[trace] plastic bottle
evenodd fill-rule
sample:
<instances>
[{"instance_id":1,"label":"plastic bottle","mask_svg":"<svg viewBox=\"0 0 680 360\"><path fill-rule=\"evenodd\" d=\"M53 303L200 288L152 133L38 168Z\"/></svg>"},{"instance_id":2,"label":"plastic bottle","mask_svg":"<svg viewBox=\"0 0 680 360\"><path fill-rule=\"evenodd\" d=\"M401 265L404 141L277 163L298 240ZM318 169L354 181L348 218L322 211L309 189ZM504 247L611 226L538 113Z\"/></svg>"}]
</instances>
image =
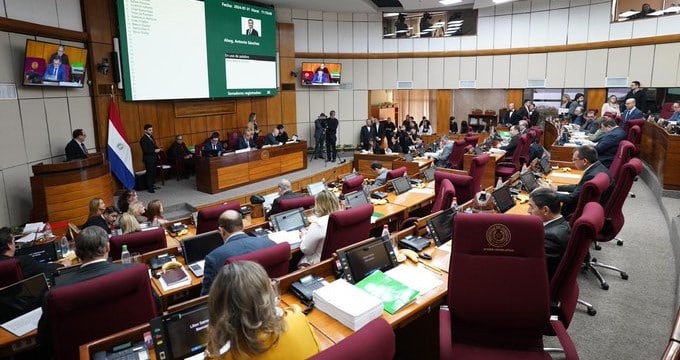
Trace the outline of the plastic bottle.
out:
<instances>
[{"instance_id":1,"label":"plastic bottle","mask_svg":"<svg viewBox=\"0 0 680 360\"><path fill-rule=\"evenodd\" d=\"M63 236L60 241L60 244L62 256L65 256L69 251L69 247L68 238L67 240L66 236Z\"/></svg>"},{"instance_id":2,"label":"plastic bottle","mask_svg":"<svg viewBox=\"0 0 680 360\"><path fill-rule=\"evenodd\" d=\"M390 235L389 229L387 224L386 223L383 227L382 233L381 236L383 237L387 236L389 239Z\"/></svg>"},{"instance_id":3,"label":"plastic bottle","mask_svg":"<svg viewBox=\"0 0 680 360\"><path fill-rule=\"evenodd\" d=\"M384 224L382 232L381 237L389 239L390 242L395 252L395 254L398 249L398 245L396 242L396 238L393 238L391 235L387 224Z\"/></svg>"},{"instance_id":4,"label":"plastic bottle","mask_svg":"<svg viewBox=\"0 0 680 360\"><path fill-rule=\"evenodd\" d=\"M131 257L126 245L122 245L121 260L122 263L125 264L130 264L131 262Z\"/></svg>"},{"instance_id":5,"label":"plastic bottle","mask_svg":"<svg viewBox=\"0 0 680 360\"><path fill-rule=\"evenodd\" d=\"M498 179L495 187L496 189L500 188L503 184L503 182L502 177L498 177Z\"/></svg>"}]
</instances>

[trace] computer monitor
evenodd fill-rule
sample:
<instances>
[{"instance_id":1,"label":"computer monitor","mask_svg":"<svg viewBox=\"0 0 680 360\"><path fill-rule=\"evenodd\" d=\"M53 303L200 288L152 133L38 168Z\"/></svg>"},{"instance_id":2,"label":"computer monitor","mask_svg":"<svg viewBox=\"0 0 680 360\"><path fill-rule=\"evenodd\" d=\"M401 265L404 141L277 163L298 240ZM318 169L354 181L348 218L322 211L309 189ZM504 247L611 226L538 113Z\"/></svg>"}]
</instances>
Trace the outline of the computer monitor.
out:
<instances>
[{"instance_id":1,"label":"computer monitor","mask_svg":"<svg viewBox=\"0 0 680 360\"><path fill-rule=\"evenodd\" d=\"M0 323L4 323L23 315L42 306L44 297L48 290L47 280L42 273L0 289L0 308L3 308L0 312Z\"/></svg>"},{"instance_id":2,"label":"computer monitor","mask_svg":"<svg viewBox=\"0 0 680 360\"><path fill-rule=\"evenodd\" d=\"M408 191L411 189L411 184L408 178L404 176L392 180L392 185L394 188L396 194L399 195Z\"/></svg>"},{"instance_id":3,"label":"computer monitor","mask_svg":"<svg viewBox=\"0 0 680 360\"><path fill-rule=\"evenodd\" d=\"M377 270L386 271L398 265L395 252L388 237L377 237L367 242L363 242L337 250L338 257L344 272L343 276L349 283L355 283L360 281L372 273Z\"/></svg>"},{"instance_id":4,"label":"computer monitor","mask_svg":"<svg viewBox=\"0 0 680 360\"><path fill-rule=\"evenodd\" d=\"M435 171L435 167L430 167L423 170L422 173L425 178L426 182L430 182L435 180L435 175L434 177Z\"/></svg>"},{"instance_id":5,"label":"computer monitor","mask_svg":"<svg viewBox=\"0 0 680 360\"><path fill-rule=\"evenodd\" d=\"M322 191L327 189L326 184L322 181L318 182L307 185L308 194L312 196L316 195Z\"/></svg>"},{"instance_id":6,"label":"computer monitor","mask_svg":"<svg viewBox=\"0 0 680 360\"><path fill-rule=\"evenodd\" d=\"M270 209L272 205L274 200L280 196L278 192L274 192L276 193L271 193L263 196L264 199L263 208Z\"/></svg>"},{"instance_id":7,"label":"computer monitor","mask_svg":"<svg viewBox=\"0 0 680 360\"><path fill-rule=\"evenodd\" d=\"M358 190L360 191L356 191L345 194L345 200L347 207L352 208L369 203L369 201L364 191L362 190Z\"/></svg>"},{"instance_id":8,"label":"computer monitor","mask_svg":"<svg viewBox=\"0 0 680 360\"><path fill-rule=\"evenodd\" d=\"M526 171L522 173L521 172L520 177L523 186L528 193L530 193L534 190L540 186L533 173L529 171Z\"/></svg>"},{"instance_id":9,"label":"computer monitor","mask_svg":"<svg viewBox=\"0 0 680 360\"><path fill-rule=\"evenodd\" d=\"M552 168L550 164L550 157L546 156L545 156L541 158L539 164L544 174L547 175L552 171Z\"/></svg>"},{"instance_id":10,"label":"computer monitor","mask_svg":"<svg viewBox=\"0 0 680 360\"><path fill-rule=\"evenodd\" d=\"M272 225L276 231L289 231L298 230L303 228L307 226L307 221L303 208L295 209L273 215L272 214L271 219Z\"/></svg>"},{"instance_id":11,"label":"computer monitor","mask_svg":"<svg viewBox=\"0 0 680 360\"><path fill-rule=\"evenodd\" d=\"M207 346L208 338L208 324L209 320L208 307L207 303L203 303L177 312L173 312L163 316L153 319L150 323L155 349L157 359L184 359L190 356L203 352Z\"/></svg>"},{"instance_id":12,"label":"computer monitor","mask_svg":"<svg viewBox=\"0 0 680 360\"><path fill-rule=\"evenodd\" d=\"M59 246L57 241L50 241L37 244L33 244L28 246L23 246L16 250L16 256L23 255L28 255L38 262L45 263L52 262L58 260L56 246Z\"/></svg>"},{"instance_id":13,"label":"computer monitor","mask_svg":"<svg viewBox=\"0 0 680 360\"><path fill-rule=\"evenodd\" d=\"M204 260L207 255L213 250L225 243L219 232L215 230L187 238L181 241L181 245L182 251L186 264L192 264L199 261Z\"/></svg>"},{"instance_id":14,"label":"computer monitor","mask_svg":"<svg viewBox=\"0 0 680 360\"><path fill-rule=\"evenodd\" d=\"M343 178L343 182L345 182L349 180L358 176L358 173L354 172L353 172L349 174L344 176Z\"/></svg>"},{"instance_id":15,"label":"computer monitor","mask_svg":"<svg viewBox=\"0 0 680 360\"><path fill-rule=\"evenodd\" d=\"M505 184L492 192L492 196L494 200L496 209L499 213L504 213L516 205L515 201L511 194L509 186Z\"/></svg>"},{"instance_id":16,"label":"computer monitor","mask_svg":"<svg viewBox=\"0 0 680 360\"><path fill-rule=\"evenodd\" d=\"M457 212L456 208L450 208L445 210L444 210L439 214L433 217L427 221L427 228L434 241L436 246L440 246L450 240L452 241L454 225L453 220Z\"/></svg>"}]
</instances>

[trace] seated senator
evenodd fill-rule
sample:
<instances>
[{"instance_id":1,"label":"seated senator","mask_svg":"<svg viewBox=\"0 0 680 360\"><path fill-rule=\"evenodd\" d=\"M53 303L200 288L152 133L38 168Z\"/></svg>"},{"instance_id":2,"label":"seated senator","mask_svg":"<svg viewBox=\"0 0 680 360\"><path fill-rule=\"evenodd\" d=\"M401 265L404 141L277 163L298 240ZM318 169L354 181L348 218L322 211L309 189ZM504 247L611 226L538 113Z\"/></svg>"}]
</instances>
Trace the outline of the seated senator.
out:
<instances>
[{"instance_id":1,"label":"seated senator","mask_svg":"<svg viewBox=\"0 0 680 360\"><path fill-rule=\"evenodd\" d=\"M280 205L280 199L286 199L302 197L304 196L303 194L294 192L292 190L292 185L289 180L285 179L281 179L277 186L278 190L279 197L273 200L271 208L267 215L268 218L270 214L275 214L281 212Z\"/></svg>"},{"instance_id":2,"label":"seated senator","mask_svg":"<svg viewBox=\"0 0 680 360\"><path fill-rule=\"evenodd\" d=\"M332 191L324 190L316 194L314 212L317 217L310 225L306 232L301 236L300 251L304 254L299 262L298 266L311 265L316 264L320 262L321 255L324 245L326 232L330 214L340 210L339 201L335 194Z\"/></svg>"},{"instance_id":3,"label":"seated senator","mask_svg":"<svg viewBox=\"0 0 680 360\"><path fill-rule=\"evenodd\" d=\"M81 228L85 228L91 226L97 226L101 228L109 234L111 234L113 228L115 228L119 216L119 212L116 207L110 206L105 209L101 214L90 216L86 222Z\"/></svg>"},{"instance_id":4,"label":"seated senator","mask_svg":"<svg viewBox=\"0 0 680 360\"><path fill-rule=\"evenodd\" d=\"M558 195L555 190L548 188L542 187L534 190L530 195L528 214L538 216L542 220L544 225L545 249L545 254L549 280L553 276L566 250L571 235L571 231L569 223L560 213L560 201Z\"/></svg>"},{"instance_id":5,"label":"seated senator","mask_svg":"<svg viewBox=\"0 0 680 360\"><path fill-rule=\"evenodd\" d=\"M202 154L204 156L218 156L224 151L223 146L220 141L218 132L213 132L210 138L205 141L204 144Z\"/></svg>"},{"instance_id":6,"label":"seated senator","mask_svg":"<svg viewBox=\"0 0 680 360\"><path fill-rule=\"evenodd\" d=\"M611 176L607 168L599 161L597 152L593 146L588 145L577 147L573 154L572 158L576 169L584 171L581 179L578 184L573 185L563 185L557 186L556 190L560 192L558 195L563 204L562 209L562 215L566 217L570 215L575 210L583 185L588 181L592 179L599 173L606 173L610 179L610 185L608 190L601 196L600 203L605 203L608 198L610 190L612 186L611 181Z\"/></svg>"},{"instance_id":7,"label":"seated senator","mask_svg":"<svg viewBox=\"0 0 680 360\"><path fill-rule=\"evenodd\" d=\"M122 235L128 234L141 231L141 225L134 216L128 212L121 214L119 222Z\"/></svg>"},{"instance_id":8,"label":"seated senator","mask_svg":"<svg viewBox=\"0 0 680 360\"><path fill-rule=\"evenodd\" d=\"M92 198L89 203L88 208L89 206L89 213L88 217L91 217L103 214L104 211L107 207L103 199L98 197L96 198Z\"/></svg>"},{"instance_id":9,"label":"seated senator","mask_svg":"<svg viewBox=\"0 0 680 360\"><path fill-rule=\"evenodd\" d=\"M236 148L236 150L248 149L254 149L258 148L253 138L253 131L247 128L244 132L243 136L242 136L238 138L238 142Z\"/></svg>"},{"instance_id":10,"label":"seated senator","mask_svg":"<svg viewBox=\"0 0 680 360\"><path fill-rule=\"evenodd\" d=\"M87 148L84 143L86 135L82 129L75 129L72 134L72 139L65 148L66 161L69 161L79 159L86 159L88 156L88 152Z\"/></svg>"},{"instance_id":11,"label":"seated senator","mask_svg":"<svg viewBox=\"0 0 680 360\"><path fill-rule=\"evenodd\" d=\"M279 145L282 143L278 141L279 130L277 128L273 128L275 129L272 129L271 133L266 136L264 143L264 145Z\"/></svg>"},{"instance_id":12,"label":"seated senator","mask_svg":"<svg viewBox=\"0 0 680 360\"><path fill-rule=\"evenodd\" d=\"M61 64L61 60L58 58L54 58L50 64L47 67L43 76L43 80L48 81L61 82L65 81L65 74L66 70L64 65Z\"/></svg>"},{"instance_id":13,"label":"seated senator","mask_svg":"<svg viewBox=\"0 0 680 360\"><path fill-rule=\"evenodd\" d=\"M209 314L208 341L205 358L226 360L239 359L287 359L291 360L306 359L319 352L319 344L307 319L297 306L283 310L279 308L278 293L273 289L271 281L263 267L255 262L247 261L240 261L222 266L209 292L208 303Z\"/></svg>"},{"instance_id":14,"label":"seated senator","mask_svg":"<svg viewBox=\"0 0 680 360\"><path fill-rule=\"evenodd\" d=\"M172 161L177 161L181 162L181 167L182 177L187 178L194 172L194 167L193 154L189 150L184 141L182 135L176 135L175 141L168 150L168 158Z\"/></svg>"},{"instance_id":15,"label":"seated senator","mask_svg":"<svg viewBox=\"0 0 680 360\"><path fill-rule=\"evenodd\" d=\"M161 226L166 224L169 222L163 217L164 209L161 200L155 199L148 203L146 210L145 215L151 226Z\"/></svg>"},{"instance_id":16,"label":"seated senator","mask_svg":"<svg viewBox=\"0 0 680 360\"><path fill-rule=\"evenodd\" d=\"M231 257L248 253L274 245L275 243L267 238L253 237L248 235L243 232L243 221L240 213L233 210L228 210L221 214L218 220L218 230L221 236L224 240L224 244L210 252L205 259L204 275L202 284L201 295L207 295L212 284L213 280L223 267L226 260Z\"/></svg>"},{"instance_id":17,"label":"seated senator","mask_svg":"<svg viewBox=\"0 0 680 360\"><path fill-rule=\"evenodd\" d=\"M118 208L120 212L127 212L130 204L136 201L138 201L138 196L135 190L125 189L121 195L119 197L117 202Z\"/></svg>"},{"instance_id":18,"label":"seated senator","mask_svg":"<svg viewBox=\"0 0 680 360\"><path fill-rule=\"evenodd\" d=\"M130 204L127 213L131 214L139 223L143 223L147 222L147 219L145 215L146 209L144 205L141 201L138 200Z\"/></svg>"},{"instance_id":19,"label":"seated senator","mask_svg":"<svg viewBox=\"0 0 680 360\"><path fill-rule=\"evenodd\" d=\"M289 141L289 137L285 129L283 124L276 125L279 132L277 138L276 136L277 141L281 143L285 143Z\"/></svg>"},{"instance_id":20,"label":"seated senator","mask_svg":"<svg viewBox=\"0 0 680 360\"><path fill-rule=\"evenodd\" d=\"M374 161L370 166L376 175L375 181L374 181L373 185L377 187L377 186L381 186L386 184L387 179L387 174L389 170L387 168L383 167L382 163L378 161Z\"/></svg>"},{"instance_id":21,"label":"seated senator","mask_svg":"<svg viewBox=\"0 0 680 360\"><path fill-rule=\"evenodd\" d=\"M8 260L14 258L19 259L20 266L25 279L39 274L43 273L50 282L51 282L57 272L57 269L64 265L51 263L41 263L32 258L30 255L23 255L15 256L16 246L14 239L9 228L4 226L0 230L0 261Z\"/></svg>"}]
</instances>

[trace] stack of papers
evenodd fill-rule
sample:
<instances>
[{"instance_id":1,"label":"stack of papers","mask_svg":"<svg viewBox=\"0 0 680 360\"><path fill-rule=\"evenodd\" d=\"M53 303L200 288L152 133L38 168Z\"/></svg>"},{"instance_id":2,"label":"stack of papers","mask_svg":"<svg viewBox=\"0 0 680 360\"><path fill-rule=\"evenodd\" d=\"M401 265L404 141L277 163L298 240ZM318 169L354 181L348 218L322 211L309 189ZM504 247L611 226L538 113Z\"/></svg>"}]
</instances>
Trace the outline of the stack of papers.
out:
<instances>
[{"instance_id":1,"label":"stack of papers","mask_svg":"<svg viewBox=\"0 0 680 360\"><path fill-rule=\"evenodd\" d=\"M339 279L313 292L313 298L316 308L332 317L355 332L372 320L382 316L383 304L381 300L350 284L343 279Z\"/></svg>"},{"instance_id":2,"label":"stack of papers","mask_svg":"<svg viewBox=\"0 0 680 360\"><path fill-rule=\"evenodd\" d=\"M280 231L268 234L268 238L278 244L281 243L286 242L290 243L291 249L299 248L301 241L300 232L296 230L292 231Z\"/></svg>"},{"instance_id":3,"label":"stack of papers","mask_svg":"<svg viewBox=\"0 0 680 360\"><path fill-rule=\"evenodd\" d=\"M393 314L406 305L414 301L420 291L411 288L396 280L391 277L386 275L382 271L378 270L356 284L357 287L378 298L382 301L384 308L388 313Z\"/></svg>"}]
</instances>

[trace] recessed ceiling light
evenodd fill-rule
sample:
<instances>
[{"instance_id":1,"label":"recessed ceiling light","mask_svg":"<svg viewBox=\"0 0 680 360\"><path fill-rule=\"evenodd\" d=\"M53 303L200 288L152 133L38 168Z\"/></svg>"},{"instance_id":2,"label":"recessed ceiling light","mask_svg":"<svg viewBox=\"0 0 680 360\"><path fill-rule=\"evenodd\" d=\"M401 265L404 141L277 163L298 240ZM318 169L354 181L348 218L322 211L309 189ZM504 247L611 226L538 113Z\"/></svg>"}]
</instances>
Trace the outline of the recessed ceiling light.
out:
<instances>
[{"instance_id":1,"label":"recessed ceiling light","mask_svg":"<svg viewBox=\"0 0 680 360\"><path fill-rule=\"evenodd\" d=\"M391 12L389 13L385 13L384 12L383 17L394 17L399 15L400 14L395 12Z\"/></svg>"}]
</instances>

